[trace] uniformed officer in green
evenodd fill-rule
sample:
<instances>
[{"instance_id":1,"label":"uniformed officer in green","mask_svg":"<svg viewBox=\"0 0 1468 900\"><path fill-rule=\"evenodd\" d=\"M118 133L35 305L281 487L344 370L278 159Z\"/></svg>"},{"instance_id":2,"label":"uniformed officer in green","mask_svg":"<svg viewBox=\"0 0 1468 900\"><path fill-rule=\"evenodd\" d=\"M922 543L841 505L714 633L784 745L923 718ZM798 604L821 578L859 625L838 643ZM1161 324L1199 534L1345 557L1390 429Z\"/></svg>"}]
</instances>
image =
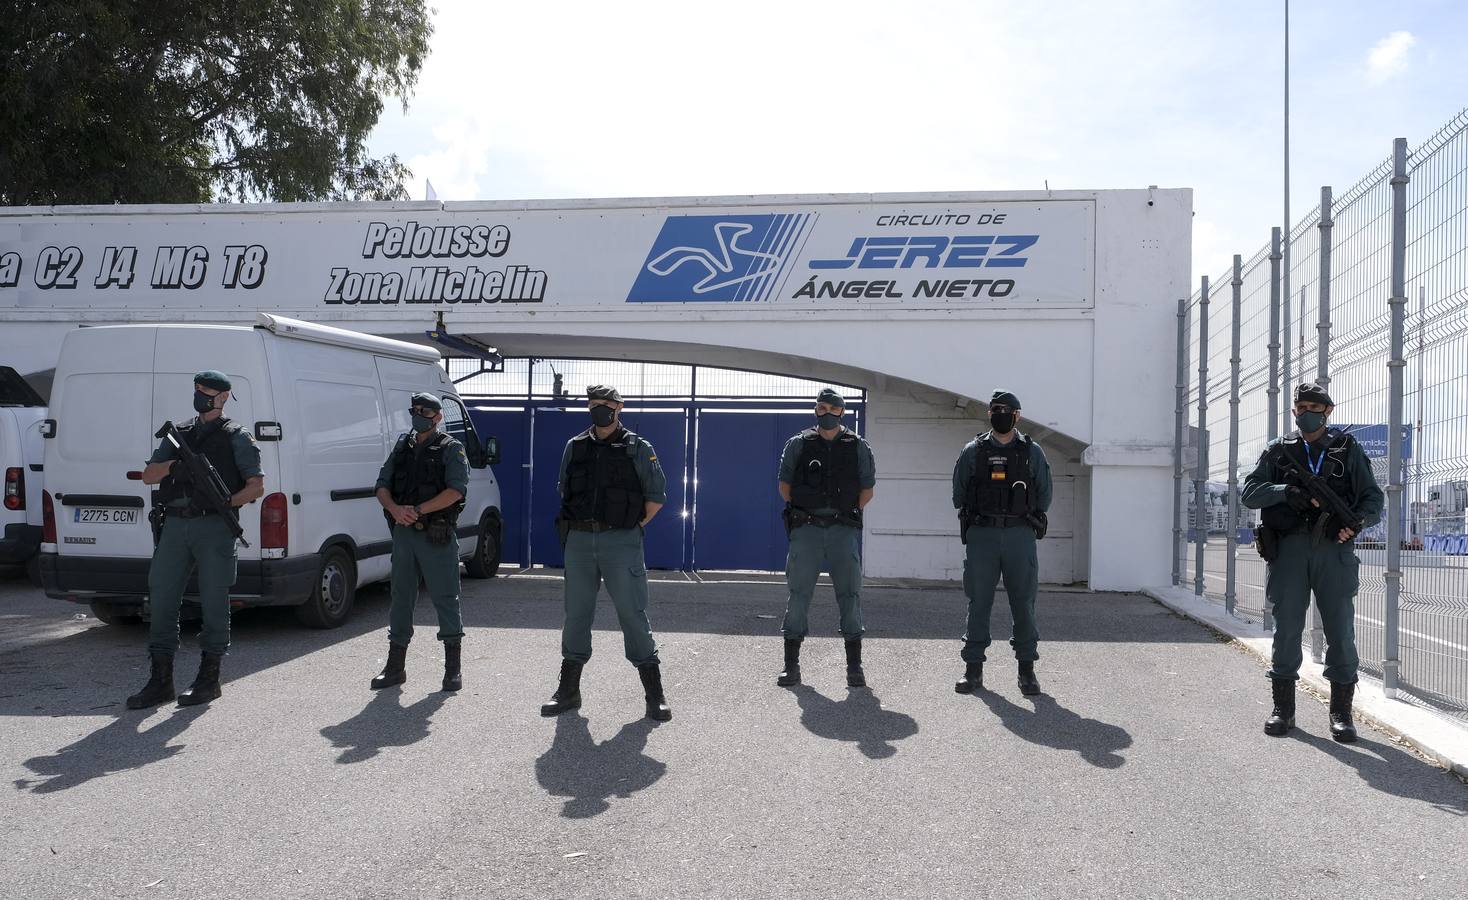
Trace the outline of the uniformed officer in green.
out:
<instances>
[{"instance_id":1,"label":"uniformed officer in green","mask_svg":"<svg viewBox=\"0 0 1468 900\"><path fill-rule=\"evenodd\" d=\"M388 660L382 672L370 681L373 690L404 683L406 652L414 632L413 617L420 581L425 585L438 617L438 636L446 652L442 690L455 692L461 688L461 642L464 634L461 611L457 521L468 490L469 465L463 443L436 428L443 418L441 401L431 393L419 392L411 395L411 430L399 439L382 467L376 485L376 495L387 516L392 535Z\"/></svg>"},{"instance_id":2,"label":"uniformed officer in green","mask_svg":"<svg viewBox=\"0 0 1468 900\"><path fill-rule=\"evenodd\" d=\"M236 540L227 522L208 504L190 478L174 447L166 437L149 459L141 475L144 484L159 485L154 502L161 505L164 517L148 576L151 673L142 691L127 698L128 709L146 708L175 699L173 660L179 645L179 617L182 598L190 576L196 570L203 624L200 634L201 664L192 686L177 697L180 705L203 704L220 697L220 662L230 643L230 588L236 580L237 560ZM230 493L230 505L236 509L264 494L260 452L250 432L224 416L223 409L230 397L231 382L223 372L208 369L194 376L193 409L200 415L177 429L185 444L211 464Z\"/></svg>"},{"instance_id":3,"label":"uniformed officer in green","mask_svg":"<svg viewBox=\"0 0 1468 900\"><path fill-rule=\"evenodd\" d=\"M1038 581L1037 541L1044 536L1052 493L1052 477L1043 450L1016 427L1021 417L1019 398L1009 391L995 390L989 404L990 431L977 436L961 450L953 475L953 504L958 510L965 547L964 586L968 601L967 621L961 657L965 664L964 676L955 683L957 693L973 693L983 687L983 666L991 639L990 618L997 584L1002 577L1015 626L1011 643L1018 663L1018 686L1024 696L1042 693L1034 671L1039 635L1035 616Z\"/></svg>"},{"instance_id":4,"label":"uniformed officer in green","mask_svg":"<svg viewBox=\"0 0 1468 900\"><path fill-rule=\"evenodd\" d=\"M626 658L636 667L645 692L647 717L662 722L672 718L662 685L659 656L647 614L648 586L643 550L643 530L666 502L666 480L651 443L621 425L622 397L614 387L597 385L586 388L592 426L567 442L560 467L558 486L563 503L556 521L564 544L564 621L559 685L549 701L541 706L542 716L553 716L581 706L580 683L582 668L592 655L591 631L599 587L604 581L622 628Z\"/></svg>"},{"instance_id":5,"label":"uniformed officer in green","mask_svg":"<svg viewBox=\"0 0 1468 900\"><path fill-rule=\"evenodd\" d=\"M778 490L786 503L785 516L789 540L786 571L788 598L783 624L785 669L776 677L779 687L801 684L799 652L808 631L808 609L821 571L827 571L831 577L840 614L839 630L845 640L848 687L866 686L862 662L862 637L864 630L860 601L862 581L861 545L862 511L874 496L875 464L870 444L840 423L845 409L844 398L832 388L820 391L814 409L816 425L789 438L782 451L778 474Z\"/></svg>"},{"instance_id":6,"label":"uniformed officer in green","mask_svg":"<svg viewBox=\"0 0 1468 900\"><path fill-rule=\"evenodd\" d=\"M1294 726L1295 686L1303 656L1302 637L1312 589L1320 614L1327 643L1324 674L1331 685L1330 730L1336 742L1353 742L1357 737L1351 711L1359 663L1354 634L1354 599L1359 583L1359 561L1354 552L1354 533L1304 488L1303 472L1320 478L1368 527L1379 522L1384 498L1362 446L1350 435L1326 427L1334 405L1327 391L1317 383L1299 385L1294 392L1296 433L1271 441L1245 482L1241 500L1246 507L1261 510L1262 528L1269 529L1277 548L1267 566L1266 596L1274 611L1275 627L1270 671L1273 710L1265 725L1266 735L1284 735Z\"/></svg>"}]
</instances>

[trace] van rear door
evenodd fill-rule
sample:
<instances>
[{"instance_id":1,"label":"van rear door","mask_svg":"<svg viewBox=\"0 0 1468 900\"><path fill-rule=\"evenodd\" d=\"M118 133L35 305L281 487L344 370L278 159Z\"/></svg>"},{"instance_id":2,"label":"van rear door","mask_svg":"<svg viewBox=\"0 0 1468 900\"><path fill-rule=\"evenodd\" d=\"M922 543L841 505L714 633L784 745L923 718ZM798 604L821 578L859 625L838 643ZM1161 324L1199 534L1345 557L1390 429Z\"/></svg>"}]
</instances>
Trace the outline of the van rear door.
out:
<instances>
[{"instance_id":1,"label":"van rear door","mask_svg":"<svg viewBox=\"0 0 1468 900\"><path fill-rule=\"evenodd\" d=\"M56 435L48 449L44 472L46 486L53 496L59 555L81 557L145 558L152 555L153 541L147 515L151 490L139 480L129 480L128 472L140 472L154 447L150 410L154 378L150 371L74 372L54 387L53 397L58 398ZM119 344L146 337L148 345L146 354L123 352L109 358L121 367L151 368L151 331L142 329L119 337Z\"/></svg>"}]
</instances>

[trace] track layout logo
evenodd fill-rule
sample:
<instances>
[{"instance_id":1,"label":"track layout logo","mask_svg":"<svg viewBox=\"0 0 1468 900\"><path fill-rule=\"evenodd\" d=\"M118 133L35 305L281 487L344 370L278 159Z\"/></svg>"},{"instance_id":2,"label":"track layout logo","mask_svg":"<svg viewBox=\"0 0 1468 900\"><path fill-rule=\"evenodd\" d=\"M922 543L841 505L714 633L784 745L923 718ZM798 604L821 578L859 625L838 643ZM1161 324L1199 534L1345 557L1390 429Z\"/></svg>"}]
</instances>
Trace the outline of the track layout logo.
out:
<instances>
[{"instance_id":1,"label":"track layout logo","mask_svg":"<svg viewBox=\"0 0 1468 900\"><path fill-rule=\"evenodd\" d=\"M788 214L669 216L665 221L627 297L627 302L722 302L765 301L770 299L788 266L789 259L814 222L815 213Z\"/></svg>"}]
</instances>

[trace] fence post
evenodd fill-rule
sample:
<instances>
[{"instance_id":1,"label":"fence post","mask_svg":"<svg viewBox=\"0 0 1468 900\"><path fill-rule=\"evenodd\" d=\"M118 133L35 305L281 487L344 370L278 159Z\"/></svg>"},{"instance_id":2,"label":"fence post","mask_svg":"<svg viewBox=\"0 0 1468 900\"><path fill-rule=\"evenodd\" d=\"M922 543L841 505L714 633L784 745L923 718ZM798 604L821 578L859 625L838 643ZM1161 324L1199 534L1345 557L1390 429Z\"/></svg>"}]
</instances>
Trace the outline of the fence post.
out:
<instances>
[{"instance_id":1,"label":"fence post","mask_svg":"<svg viewBox=\"0 0 1468 900\"><path fill-rule=\"evenodd\" d=\"M1388 432L1389 446L1388 462L1389 476L1386 492L1387 514L1383 671L1383 687L1387 697L1397 696L1400 672L1399 635L1399 602L1401 578L1401 550L1403 534L1402 425L1404 398L1404 321L1407 298L1405 280L1406 226L1406 186L1409 180L1406 171L1407 142L1403 137L1394 140L1392 188L1391 266L1390 274L1391 356L1388 362L1390 385Z\"/></svg>"},{"instance_id":2,"label":"fence post","mask_svg":"<svg viewBox=\"0 0 1468 900\"><path fill-rule=\"evenodd\" d=\"M1178 305L1175 418L1173 531L1171 553L1173 562L1172 573L1172 585L1177 586L1183 584L1184 546L1183 509L1184 439L1185 435L1187 343L1186 338L1187 298L1179 298Z\"/></svg>"},{"instance_id":3,"label":"fence post","mask_svg":"<svg viewBox=\"0 0 1468 900\"><path fill-rule=\"evenodd\" d=\"M1207 498L1206 481L1208 470L1207 402L1209 278L1204 275L1201 279L1201 290L1199 308L1199 342L1198 453L1194 482L1194 533L1196 537L1194 584L1194 594L1200 597L1204 595L1204 557L1207 535L1206 502Z\"/></svg>"},{"instance_id":4,"label":"fence post","mask_svg":"<svg viewBox=\"0 0 1468 900\"><path fill-rule=\"evenodd\" d=\"M1330 334L1331 241L1333 224L1332 211L1332 189L1324 185L1321 189L1319 257L1320 261L1317 370L1316 381L1327 390L1330 382L1328 361ZM1318 663L1324 662L1324 639L1322 622L1317 603L1310 605L1310 651L1312 660Z\"/></svg>"},{"instance_id":5,"label":"fence post","mask_svg":"<svg viewBox=\"0 0 1468 900\"><path fill-rule=\"evenodd\" d=\"M1282 309L1281 314L1282 336L1282 384L1285 401L1282 405L1280 427L1280 434L1287 435L1291 432L1293 379L1292 324L1291 294L1287 288L1288 274L1282 265L1281 286Z\"/></svg>"},{"instance_id":6,"label":"fence post","mask_svg":"<svg viewBox=\"0 0 1468 900\"><path fill-rule=\"evenodd\" d=\"M1270 282L1269 359L1268 411L1267 439L1272 440L1279 436L1280 354L1281 285L1281 228L1274 227L1271 234L1271 251L1269 256L1271 268Z\"/></svg>"},{"instance_id":7,"label":"fence post","mask_svg":"<svg viewBox=\"0 0 1468 900\"><path fill-rule=\"evenodd\" d=\"M1319 258L1320 262L1318 335L1317 372L1317 381L1328 390L1329 382L1329 372L1328 359L1330 336L1331 241L1333 224L1332 211L1332 189L1324 185L1321 189Z\"/></svg>"},{"instance_id":8,"label":"fence post","mask_svg":"<svg viewBox=\"0 0 1468 900\"><path fill-rule=\"evenodd\" d=\"M1232 293L1232 305L1230 395L1229 468L1227 485L1228 489L1228 537L1226 545L1225 578L1225 610L1232 615L1236 605L1236 563L1239 517L1238 471L1239 429L1239 391L1241 354L1242 268L1242 257L1236 254L1233 258Z\"/></svg>"}]
</instances>

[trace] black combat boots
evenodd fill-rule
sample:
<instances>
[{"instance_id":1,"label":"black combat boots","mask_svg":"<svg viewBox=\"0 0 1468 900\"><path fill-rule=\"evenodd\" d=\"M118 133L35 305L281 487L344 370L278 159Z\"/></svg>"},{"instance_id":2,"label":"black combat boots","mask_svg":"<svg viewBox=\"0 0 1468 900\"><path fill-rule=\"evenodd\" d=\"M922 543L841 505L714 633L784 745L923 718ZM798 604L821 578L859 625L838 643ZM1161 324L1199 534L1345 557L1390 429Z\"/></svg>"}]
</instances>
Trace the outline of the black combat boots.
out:
<instances>
[{"instance_id":1,"label":"black combat boots","mask_svg":"<svg viewBox=\"0 0 1468 900\"><path fill-rule=\"evenodd\" d=\"M406 679L405 663L407 646L390 643L387 661L382 671L370 681L371 690L379 690L390 686L404 683Z\"/></svg>"},{"instance_id":2,"label":"black combat boots","mask_svg":"<svg viewBox=\"0 0 1468 900\"><path fill-rule=\"evenodd\" d=\"M647 717L656 721L669 721L672 717L671 709L666 702L661 680L660 665L655 662L636 667L645 691Z\"/></svg>"},{"instance_id":3,"label":"black combat boots","mask_svg":"<svg viewBox=\"0 0 1468 900\"><path fill-rule=\"evenodd\" d=\"M1346 684L1331 682L1330 712L1329 714L1331 735L1335 741L1343 743L1354 743L1357 739L1357 731L1352 719L1352 706L1356 683Z\"/></svg>"},{"instance_id":4,"label":"black combat boots","mask_svg":"<svg viewBox=\"0 0 1468 900\"><path fill-rule=\"evenodd\" d=\"M963 677L955 683L954 688L957 693L968 694L981 690L983 686L983 661L967 662Z\"/></svg>"},{"instance_id":5,"label":"black combat boots","mask_svg":"<svg viewBox=\"0 0 1468 900\"><path fill-rule=\"evenodd\" d=\"M461 664L461 642L457 640L444 641L445 665L442 689L447 692L454 692L462 689Z\"/></svg>"},{"instance_id":6,"label":"black combat boots","mask_svg":"<svg viewBox=\"0 0 1468 900\"><path fill-rule=\"evenodd\" d=\"M847 682L849 687L865 687L866 683L861 656L862 640L858 638L845 640Z\"/></svg>"},{"instance_id":7,"label":"black combat boots","mask_svg":"<svg viewBox=\"0 0 1468 900\"><path fill-rule=\"evenodd\" d=\"M802 638L785 638L784 643L784 670L778 674L777 685L783 687L788 687L801 684L801 677L799 660Z\"/></svg>"},{"instance_id":8,"label":"black combat boots","mask_svg":"<svg viewBox=\"0 0 1468 900\"><path fill-rule=\"evenodd\" d=\"M1039 683L1035 674L1033 661L1018 661L1018 686L1023 696L1034 696L1042 693Z\"/></svg>"},{"instance_id":9,"label":"black combat boots","mask_svg":"<svg viewBox=\"0 0 1468 900\"><path fill-rule=\"evenodd\" d=\"M1295 686L1292 680L1272 679L1271 684L1273 699L1273 710L1264 727L1265 734L1275 736L1282 736L1295 726Z\"/></svg>"},{"instance_id":10,"label":"black combat boots","mask_svg":"<svg viewBox=\"0 0 1468 900\"><path fill-rule=\"evenodd\" d=\"M579 687L582 670L584 663L570 660L563 660L561 665L559 685L549 701L540 706L540 715L548 717L555 716L567 711L581 707L581 697Z\"/></svg>"},{"instance_id":11,"label":"black combat boots","mask_svg":"<svg viewBox=\"0 0 1468 900\"><path fill-rule=\"evenodd\" d=\"M143 709L174 700L176 695L173 677L173 655L154 650L150 652L150 678L141 691L127 698L126 705L128 709Z\"/></svg>"},{"instance_id":12,"label":"black combat boots","mask_svg":"<svg viewBox=\"0 0 1468 900\"><path fill-rule=\"evenodd\" d=\"M192 685L177 697L180 706L187 706L203 704L219 698L222 694L219 683L222 654L205 651L201 656L200 668Z\"/></svg>"}]
</instances>

